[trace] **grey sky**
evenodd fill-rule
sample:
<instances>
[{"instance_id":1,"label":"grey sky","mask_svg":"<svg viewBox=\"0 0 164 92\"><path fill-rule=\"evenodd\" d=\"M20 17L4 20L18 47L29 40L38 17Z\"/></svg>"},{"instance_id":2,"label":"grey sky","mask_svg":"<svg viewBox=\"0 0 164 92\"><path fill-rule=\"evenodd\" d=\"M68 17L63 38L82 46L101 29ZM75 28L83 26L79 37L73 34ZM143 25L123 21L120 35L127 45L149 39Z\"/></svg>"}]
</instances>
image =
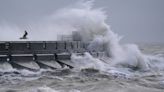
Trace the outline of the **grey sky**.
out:
<instances>
[{"instance_id":1,"label":"grey sky","mask_svg":"<svg viewBox=\"0 0 164 92\"><path fill-rule=\"evenodd\" d=\"M164 0L95 0L95 7L104 7L108 15L109 16L107 21L111 26L112 30L120 35L124 36L124 37L123 41L130 42L160 42L164 43ZM78 0L0 0L0 23L4 23L5 22L13 24L20 26L24 26L29 23L33 21L38 20L44 16L52 14L54 11L67 5L69 5L77 1Z\"/></svg>"}]
</instances>

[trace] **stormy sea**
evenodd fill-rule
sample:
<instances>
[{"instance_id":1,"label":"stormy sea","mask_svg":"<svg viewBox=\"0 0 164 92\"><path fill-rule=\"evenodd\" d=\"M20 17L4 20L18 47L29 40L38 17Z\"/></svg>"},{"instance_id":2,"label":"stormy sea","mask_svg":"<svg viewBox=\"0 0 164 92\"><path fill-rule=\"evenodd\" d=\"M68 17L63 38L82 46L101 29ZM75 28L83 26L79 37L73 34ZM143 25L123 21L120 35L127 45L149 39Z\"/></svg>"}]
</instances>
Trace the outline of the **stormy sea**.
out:
<instances>
[{"instance_id":1,"label":"stormy sea","mask_svg":"<svg viewBox=\"0 0 164 92\"><path fill-rule=\"evenodd\" d=\"M11 69L13 70L0 71L0 92L133 92L163 92L164 88L164 70L162 69L163 65L163 60L160 61L160 59L164 58L164 44L143 44L139 46L141 51L144 53L155 56L155 57L152 58L158 57L159 61L158 60L152 61L151 65L149 66L152 66L152 70L148 70L144 71L130 68L131 67L126 67L112 68L105 71L102 71L98 69L90 67L91 68L77 69L69 69L69 68L53 70L47 69L40 69L42 70L36 72L27 70L17 70ZM161 69L157 68L161 66Z\"/></svg>"},{"instance_id":2,"label":"stormy sea","mask_svg":"<svg viewBox=\"0 0 164 92\"><path fill-rule=\"evenodd\" d=\"M0 92L164 92L164 44L153 43L149 44L144 43L136 44L125 44L122 42L120 42L122 37L117 34L111 30L110 26L106 22L107 16L102 8L93 8L93 1L88 1L86 2L79 2L74 5L61 9L57 11L52 15L41 20L31 25L30 33L28 41L41 40L47 41L51 40L57 40L57 34L62 35L70 35L71 31L76 31L81 39L81 41L85 41L90 42L88 49L90 51L99 50L103 49L104 53L101 57L93 57L89 52L85 52L82 56L72 53L71 60L74 64L74 68L72 69L65 67L61 69L41 69L37 71L32 71L25 69L18 70L14 68L10 65L6 63L0 65ZM6 26L0 29L5 30L2 37L1 35L1 41L20 40L17 38L21 33L18 27L9 28ZM15 34L9 37L8 38L8 33ZM39 31L39 35L37 34Z\"/></svg>"}]
</instances>

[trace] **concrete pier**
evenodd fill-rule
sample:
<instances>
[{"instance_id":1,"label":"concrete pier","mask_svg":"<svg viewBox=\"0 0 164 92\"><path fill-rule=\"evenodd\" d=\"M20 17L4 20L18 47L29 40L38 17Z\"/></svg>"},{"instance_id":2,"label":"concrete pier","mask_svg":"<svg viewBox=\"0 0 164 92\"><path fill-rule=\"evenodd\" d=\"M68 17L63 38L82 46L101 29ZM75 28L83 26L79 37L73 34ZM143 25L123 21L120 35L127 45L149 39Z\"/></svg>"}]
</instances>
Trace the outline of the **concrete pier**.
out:
<instances>
[{"instance_id":1,"label":"concrete pier","mask_svg":"<svg viewBox=\"0 0 164 92\"><path fill-rule=\"evenodd\" d=\"M70 60L71 53L82 53L86 51L87 49L87 43L82 42L78 41L10 41L8 42L0 42L0 63L8 62L9 63L15 68L19 68L20 69L24 68L32 70L38 70L41 68L51 68L55 69L58 68L62 68L63 65L66 65L72 68L73 68L73 64Z\"/></svg>"}]
</instances>

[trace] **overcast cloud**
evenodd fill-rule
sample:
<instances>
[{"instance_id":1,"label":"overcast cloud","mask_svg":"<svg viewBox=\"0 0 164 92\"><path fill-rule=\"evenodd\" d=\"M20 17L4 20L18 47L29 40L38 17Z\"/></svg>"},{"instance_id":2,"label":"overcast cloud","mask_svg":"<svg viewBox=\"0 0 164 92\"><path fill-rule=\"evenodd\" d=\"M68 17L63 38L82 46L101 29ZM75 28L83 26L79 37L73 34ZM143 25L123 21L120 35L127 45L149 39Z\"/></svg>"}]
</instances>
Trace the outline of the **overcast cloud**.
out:
<instances>
[{"instance_id":1,"label":"overcast cloud","mask_svg":"<svg viewBox=\"0 0 164 92\"><path fill-rule=\"evenodd\" d=\"M164 0L95 0L95 6L93 7L104 7L108 15L109 16L107 21L111 26L112 30L120 35L124 36L123 42L160 42L164 43ZM22 27L24 27L30 23L39 19L45 16L50 15L56 10L71 4L77 1L78 0L0 0L0 24L8 23L16 25Z\"/></svg>"}]
</instances>

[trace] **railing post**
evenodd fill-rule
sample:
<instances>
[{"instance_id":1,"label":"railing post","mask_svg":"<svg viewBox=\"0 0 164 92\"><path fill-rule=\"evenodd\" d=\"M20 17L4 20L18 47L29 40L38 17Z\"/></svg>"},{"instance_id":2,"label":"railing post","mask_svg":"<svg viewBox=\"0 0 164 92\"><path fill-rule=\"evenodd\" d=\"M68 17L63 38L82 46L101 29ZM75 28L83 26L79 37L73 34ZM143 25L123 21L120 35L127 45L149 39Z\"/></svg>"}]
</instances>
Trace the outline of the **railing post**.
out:
<instances>
[{"instance_id":1,"label":"railing post","mask_svg":"<svg viewBox=\"0 0 164 92\"><path fill-rule=\"evenodd\" d=\"M44 40L43 45L43 49L46 49L46 42Z\"/></svg>"},{"instance_id":2,"label":"railing post","mask_svg":"<svg viewBox=\"0 0 164 92\"><path fill-rule=\"evenodd\" d=\"M26 45L26 46L29 50L31 48L30 43L29 41Z\"/></svg>"},{"instance_id":3,"label":"railing post","mask_svg":"<svg viewBox=\"0 0 164 92\"><path fill-rule=\"evenodd\" d=\"M5 45L5 49L8 50L9 50L10 46L10 42L6 42Z\"/></svg>"}]
</instances>

